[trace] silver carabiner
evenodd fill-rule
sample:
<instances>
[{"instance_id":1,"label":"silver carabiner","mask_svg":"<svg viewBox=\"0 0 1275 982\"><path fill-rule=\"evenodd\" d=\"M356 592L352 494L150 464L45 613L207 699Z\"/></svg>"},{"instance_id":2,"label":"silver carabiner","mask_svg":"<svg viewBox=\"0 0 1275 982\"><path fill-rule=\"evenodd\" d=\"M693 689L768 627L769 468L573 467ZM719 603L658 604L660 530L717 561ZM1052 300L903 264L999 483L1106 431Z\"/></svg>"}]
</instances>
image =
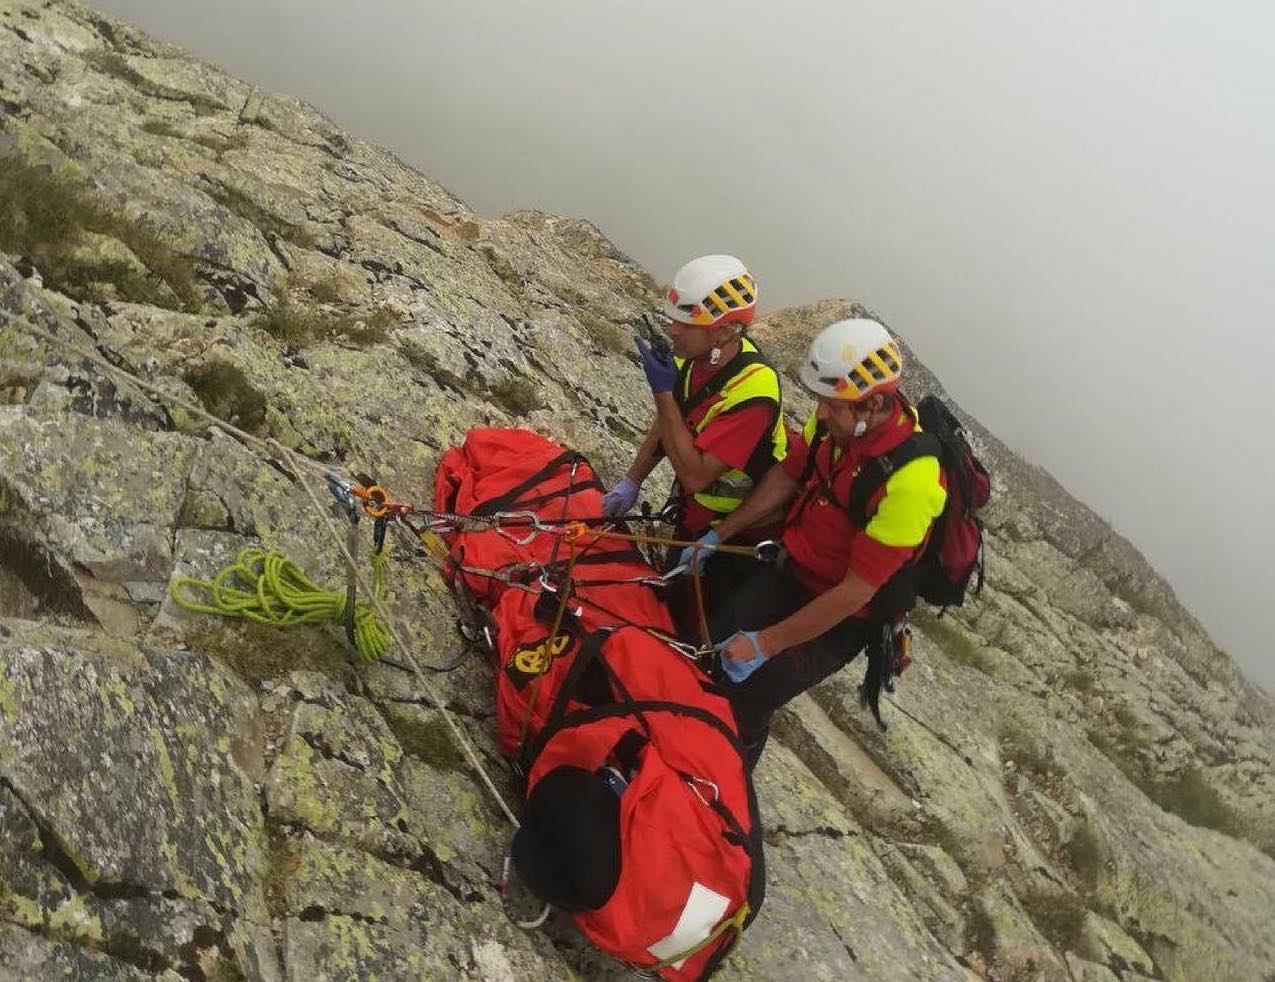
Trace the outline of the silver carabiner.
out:
<instances>
[{"instance_id":1,"label":"silver carabiner","mask_svg":"<svg viewBox=\"0 0 1275 982\"><path fill-rule=\"evenodd\" d=\"M496 522L495 527L499 534L517 546L525 546L534 540L544 529L538 516L532 511L498 512L491 517ZM508 518L525 518L530 520L530 531L524 536L520 538L508 532L504 526L500 524L500 520Z\"/></svg>"},{"instance_id":2,"label":"silver carabiner","mask_svg":"<svg viewBox=\"0 0 1275 982\"><path fill-rule=\"evenodd\" d=\"M698 665L702 649L678 639L651 631L651 635L661 641L688 660Z\"/></svg>"},{"instance_id":3,"label":"silver carabiner","mask_svg":"<svg viewBox=\"0 0 1275 982\"><path fill-rule=\"evenodd\" d=\"M686 564L679 564L658 577L658 581L663 585L666 585L678 576L685 574L690 567Z\"/></svg>"}]
</instances>

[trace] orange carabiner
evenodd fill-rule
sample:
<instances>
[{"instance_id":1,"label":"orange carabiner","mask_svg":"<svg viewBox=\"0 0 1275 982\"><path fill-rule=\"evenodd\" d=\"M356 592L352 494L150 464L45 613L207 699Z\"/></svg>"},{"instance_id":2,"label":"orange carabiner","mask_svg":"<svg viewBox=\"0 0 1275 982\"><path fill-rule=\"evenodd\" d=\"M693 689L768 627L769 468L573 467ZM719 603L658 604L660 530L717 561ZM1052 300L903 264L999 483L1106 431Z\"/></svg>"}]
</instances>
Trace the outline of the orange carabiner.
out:
<instances>
[{"instance_id":1,"label":"orange carabiner","mask_svg":"<svg viewBox=\"0 0 1275 982\"><path fill-rule=\"evenodd\" d=\"M377 484L369 487L355 487L352 492L364 501L363 507L365 514L374 519L385 517L390 512L388 492Z\"/></svg>"}]
</instances>

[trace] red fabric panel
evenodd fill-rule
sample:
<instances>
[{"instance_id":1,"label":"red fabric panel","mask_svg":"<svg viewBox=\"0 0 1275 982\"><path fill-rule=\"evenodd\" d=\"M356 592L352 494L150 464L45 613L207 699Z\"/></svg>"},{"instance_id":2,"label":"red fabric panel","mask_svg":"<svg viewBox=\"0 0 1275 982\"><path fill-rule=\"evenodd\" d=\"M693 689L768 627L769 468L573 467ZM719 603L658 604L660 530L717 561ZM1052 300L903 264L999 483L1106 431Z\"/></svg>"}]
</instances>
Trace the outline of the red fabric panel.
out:
<instances>
[{"instance_id":1,"label":"red fabric panel","mask_svg":"<svg viewBox=\"0 0 1275 982\"><path fill-rule=\"evenodd\" d=\"M711 453L734 469L743 470L758 446L767 435L773 423L773 411L769 406L758 404L748 404L714 418L695 438L695 446L703 452Z\"/></svg>"},{"instance_id":2,"label":"red fabric panel","mask_svg":"<svg viewBox=\"0 0 1275 982\"><path fill-rule=\"evenodd\" d=\"M747 897L752 864L746 849L725 838L726 824L681 775L693 775L716 787L721 800L748 832L750 826L748 777L728 737L711 724L673 712L644 713L651 734L633 779L621 799L622 877L610 901L600 910L575 915L580 928L601 950L637 965L656 963L646 948L671 934L696 882L728 898L732 915ZM464 576L476 596L491 608L497 627L497 650L494 657L497 736L505 754L517 753L525 719L529 743L541 730L583 641L581 635L607 627L617 628L602 644L602 658L634 699L668 702L695 708L718 718L733 735L735 726L728 700L707 690L708 681L695 664L645 630L624 626L589 603L593 601L628 621L673 632L667 612L652 588L641 584L589 585L593 581L653 575L651 568L635 558L575 567L578 594L567 607L579 626L549 639L550 625L534 613L539 591L528 592L473 575ZM461 447L445 453L437 472L436 510L464 513L516 486L562 452L555 444L527 431L475 430ZM527 792L551 769L567 764L591 770L599 768L622 735L639 724L633 716L624 716L568 728L554 735L530 768ZM554 537L543 533L522 546L496 531L455 534L449 543L454 559L493 570L513 563L544 562L553 550ZM714 952L734 939L731 931L677 968L659 973L669 982L694 982ZM600 491L575 491L566 502L568 516L596 516L601 512ZM622 543L586 535L574 545L585 556L624 547ZM527 496L567 486L565 467ZM556 522L564 514L562 497L534 510ZM592 470L580 467L577 484L593 478ZM563 544L558 557L565 560L573 547ZM705 798L714 794L707 783L702 786Z\"/></svg>"},{"instance_id":3,"label":"red fabric panel","mask_svg":"<svg viewBox=\"0 0 1275 982\"><path fill-rule=\"evenodd\" d=\"M574 919L588 938L615 957L640 965L656 963L646 949L671 933L696 882L728 898L731 914L746 900L751 863L746 850L723 839L724 822L679 775L688 773L716 785L720 798L746 829L750 828L747 785L738 756L723 733L705 723L673 712L643 713L652 734L636 775L621 799L621 878L611 899L599 910L578 914ZM733 723L727 701L702 689L702 676L688 660L668 657L669 649L642 632L629 629L616 633L604 647L604 657L637 699L663 699L706 710ZM625 732L639 727L632 717L600 720L559 732L549 742L529 773L528 795L541 778L558 766L570 765L596 771ZM687 961L681 970L665 968L660 976L673 982L696 979L717 946L713 944ZM711 798L713 789L704 783L700 793Z\"/></svg>"}]
</instances>

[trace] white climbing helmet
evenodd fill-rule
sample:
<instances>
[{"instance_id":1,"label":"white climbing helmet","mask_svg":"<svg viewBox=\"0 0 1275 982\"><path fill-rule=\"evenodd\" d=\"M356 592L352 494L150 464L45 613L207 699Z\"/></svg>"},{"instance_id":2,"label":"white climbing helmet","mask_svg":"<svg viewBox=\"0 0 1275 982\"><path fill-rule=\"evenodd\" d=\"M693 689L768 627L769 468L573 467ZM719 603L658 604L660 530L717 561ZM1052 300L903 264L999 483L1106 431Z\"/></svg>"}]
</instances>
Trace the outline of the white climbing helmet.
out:
<instances>
[{"instance_id":1,"label":"white climbing helmet","mask_svg":"<svg viewBox=\"0 0 1275 982\"><path fill-rule=\"evenodd\" d=\"M804 387L817 396L856 401L878 392L897 390L903 362L897 343L882 324L869 319L846 319L822 329L811 342L806 359L801 368L800 379Z\"/></svg>"},{"instance_id":2,"label":"white climbing helmet","mask_svg":"<svg viewBox=\"0 0 1275 982\"><path fill-rule=\"evenodd\" d=\"M729 255L711 255L695 259L683 266L674 277L665 299L664 312L669 318L680 323L708 327L731 323L749 324L756 313L757 284L741 260Z\"/></svg>"}]
</instances>

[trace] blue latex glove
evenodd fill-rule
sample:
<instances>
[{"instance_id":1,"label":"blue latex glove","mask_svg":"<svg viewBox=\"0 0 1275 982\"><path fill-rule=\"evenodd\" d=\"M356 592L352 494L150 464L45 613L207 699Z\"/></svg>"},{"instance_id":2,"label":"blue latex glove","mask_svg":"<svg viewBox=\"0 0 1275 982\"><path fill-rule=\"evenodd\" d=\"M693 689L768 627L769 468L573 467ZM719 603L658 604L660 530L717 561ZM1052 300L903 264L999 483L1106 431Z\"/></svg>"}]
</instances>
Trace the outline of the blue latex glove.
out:
<instances>
[{"instance_id":1,"label":"blue latex glove","mask_svg":"<svg viewBox=\"0 0 1275 982\"><path fill-rule=\"evenodd\" d=\"M738 632L723 642L715 646L718 653L722 668L727 677L736 683L742 683L767 661L766 657L760 648L757 631ZM736 660L725 656L724 652L733 640L741 635L751 642L755 654L753 658L743 661Z\"/></svg>"},{"instance_id":2,"label":"blue latex glove","mask_svg":"<svg viewBox=\"0 0 1275 982\"><path fill-rule=\"evenodd\" d=\"M721 541L716 529L711 529L697 540L701 548L697 549L691 546L684 547L679 557L679 565L685 566L688 575L698 575L703 573L703 566L708 557L714 552Z\"/></svg>"},{"instance_id":3,"label":"blue latex glove","mask_svg":"<svg viewBox=\"0 0 1275 982\"><path fill-rule=\"evenodd\" d=\"M608 518L626 514L634 507L641 486L626 476L618 482L604 494L602 504L603 515Z\"/></svg>"},{"instance_id":4,"label":"blue latex glove","mask_svg":"<svg viewBox=\"0 0 1275 982\"><path fill-rule=\"evenodd\" d=\"M636 338L635 341L649 385L653 394L672 391L676 382L677 370L671 354L655 352L642 338Z\"/></svg>"}]
</instances>

